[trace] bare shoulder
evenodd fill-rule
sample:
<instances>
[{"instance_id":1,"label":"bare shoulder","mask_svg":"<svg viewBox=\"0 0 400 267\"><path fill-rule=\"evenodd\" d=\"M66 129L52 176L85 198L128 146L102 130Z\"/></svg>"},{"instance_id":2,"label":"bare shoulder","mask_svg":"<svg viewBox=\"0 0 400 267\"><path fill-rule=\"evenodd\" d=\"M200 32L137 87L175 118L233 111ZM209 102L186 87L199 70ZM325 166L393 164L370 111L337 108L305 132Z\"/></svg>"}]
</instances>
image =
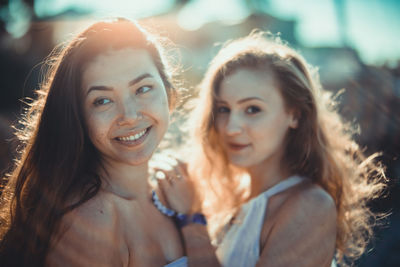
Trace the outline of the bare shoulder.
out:
<instances>
[{"instance_id":1,"label":"bare shoulder","mask_svg":"<svg viewBox=\"0 0 400 267\"><path fill-rule=\"evenodd\" d=\"M316 215L312 217L319 217L322 219L332 219L332 217L336 217L336 207L335 203L333 199L324 189L317 185L310 183L305 183L294 190L293 194L288 197L285 207L295 213L310 213Z\"/></svg>"},{"instance_id":2,"label":"bare shoulder","mask_svg":"<svg viewBox=\"0 0 400 267\"><path fill-rule=\"evenodd\" d=\"M329 220L336 218L336 207L333 198L323 189L319 186L307 181L272 197L267 208L268 219L265 223L272 223L271 221L290 219L292 219L298 216L308 220L312 219Z\"/></svg>"},{"instance_id":3,"label":"bare shoulder","mask_svg":"<svg viewBox=\"0 0 400 267\"><path fill-rule=\"evenodd\" d=\"M65 215L64 220L69 222L71 219L75 221L78 218L82 220L89 222L88 223L97 225L101 227L112 227L116 218L117 208L116 210L115 199L112 195L108 193L104 193L100 192L96 196L84 203L73 211Z\"/></svg>"},{"instance_id":4,"label":"bare shoulder","mask_svg":"<svg viewBox=\"0 0 400 267\"><path fill-rule=\"evenodd\" d=\"M327 192L317 185L305 182L280 194L272 201L272 208L268 207L261 238L261 245L262 255L260 262L271 264L274 266L328 266L332 260L335 247L336 235L336 207L333 199Z\"/></svg>"},{"instance_id":5,"label":"bare shoulder","mask_svg":"<svg viewBox=\"0 0 400 267\"><path fill-rule=\"evenodd\" d=\"M118 229L118 216L112 200L106 195L100 194L68 213L64 215L61 221L59 232L53 240L50 249L49 254L46 261L48 266L109 266L122 265L121 259L116 256L121 254L117 252L121 249L121 240Z\"/></svg>"}]
</instances>

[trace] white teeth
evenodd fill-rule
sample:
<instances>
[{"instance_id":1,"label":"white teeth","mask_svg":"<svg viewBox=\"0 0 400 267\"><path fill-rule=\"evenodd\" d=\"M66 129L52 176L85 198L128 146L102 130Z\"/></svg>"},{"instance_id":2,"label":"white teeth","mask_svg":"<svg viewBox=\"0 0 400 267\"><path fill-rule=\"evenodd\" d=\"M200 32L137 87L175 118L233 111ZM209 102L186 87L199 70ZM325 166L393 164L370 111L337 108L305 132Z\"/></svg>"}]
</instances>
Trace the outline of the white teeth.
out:
<instances>
[{"instance_id":1,"label":"white teeth","mask_svg":"<svg viewBox=\"0 0 400 267\"><path fill-rule=\"evenodd\" d=\"M125 137L118 137L117 139L121 141L135 141L141 137L146 133L147 129L146 129L142 131L137 134Z\"/></svg>"}]
</instances>

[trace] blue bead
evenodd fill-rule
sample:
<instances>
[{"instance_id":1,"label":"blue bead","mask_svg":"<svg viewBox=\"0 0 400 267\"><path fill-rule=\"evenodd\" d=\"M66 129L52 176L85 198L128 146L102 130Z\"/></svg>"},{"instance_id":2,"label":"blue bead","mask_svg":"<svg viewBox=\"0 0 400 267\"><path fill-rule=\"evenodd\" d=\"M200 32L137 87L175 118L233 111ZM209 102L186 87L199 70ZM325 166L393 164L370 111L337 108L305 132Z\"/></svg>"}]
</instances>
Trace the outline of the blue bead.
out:
<instances>
[{"instance_id":1,"label":"blue bead","mask_svg":"<svg viewBox=\"0 0 400 267\"><path fill-rule=\"evenodd\" d=\"M152 201L156 208L163 214L169 217L172 217L177 213L173 210L169 209L162 204L158 197L158 196L154 190L152 192Z\"/></svg>"}]
</instances>

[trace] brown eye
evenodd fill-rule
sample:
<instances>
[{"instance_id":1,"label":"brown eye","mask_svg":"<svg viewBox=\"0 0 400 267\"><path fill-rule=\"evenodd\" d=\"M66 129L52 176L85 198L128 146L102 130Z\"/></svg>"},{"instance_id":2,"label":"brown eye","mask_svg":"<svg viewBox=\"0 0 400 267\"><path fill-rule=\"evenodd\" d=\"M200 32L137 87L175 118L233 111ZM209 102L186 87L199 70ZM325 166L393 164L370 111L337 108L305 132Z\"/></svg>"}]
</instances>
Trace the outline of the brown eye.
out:
<instances>
[{"instance_id":1,"label":"brown eye","mask_svg":"<svg viewBox=\"0 0 400 267\"><path fill-rule=\"evenodd\" d=\"M248 107L247 107L245 112L248 114L255 114L261 111L261 109L259 107L255 106L250 106Z\"/></svg>"},{"instance_id":2,"label":"brown eye","mask_svg":"<svg viewBox=\"0 0 400 267\"><path fill-rule=\"evenodd\" d=\"M143 86L139 88L138 88L136 92L136 94L142 94L147 92L153 89L153 87L151 86Z\"/></svg>"},{"instance_id":3,"label":"brown eye","mask_svg":"<svg viewBox=\"0 0 400 267\"><path fill-rule=\"evenodd\" d=\"M221 107L217 107L217 113L229 113L230 112L229 108L224 106L219 106Z\"/></svg>"},{"instance_id":4,"label":"brown eye","mask_svg":"<svg viewBox=\"0 0 400 267\"><path fill-rule=\"evenodd\" d=\"M93 104L97 107L98 106L100 106L108 104L112 102L110 99L106 98L98 98L100 99L96 99Z\"/></svg>"}]
</instances>

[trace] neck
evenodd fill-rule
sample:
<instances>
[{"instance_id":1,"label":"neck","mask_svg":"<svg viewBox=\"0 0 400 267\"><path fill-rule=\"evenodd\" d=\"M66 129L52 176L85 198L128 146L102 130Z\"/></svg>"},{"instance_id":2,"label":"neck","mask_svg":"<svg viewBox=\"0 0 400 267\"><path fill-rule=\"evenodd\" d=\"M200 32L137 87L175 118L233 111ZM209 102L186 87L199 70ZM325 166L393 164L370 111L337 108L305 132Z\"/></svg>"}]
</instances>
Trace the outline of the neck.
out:
<instances>
[{"instance_id":1,"label":"neck","mask_svg":"<svg viewBox=\"0 0 400 267\"><path fill-rule=\"evenodd\" d=\"M103 161L104 168L100 174L103 182L102 185L102 189L106 191L114 194L126 199L144 199L148 198L149 190L148 175L148 164L147 162L143 164L135 166L118 162Z\"/></svg>"},{"instance_id":2,"label":"neck","mask_svg":"<svg viewBox=\"0 0 400 267\"><path fill-rule=\"evenodd\" d=\"M284 169L281 163L282 161L282 157L271 157L257 165L249 168L247 170L251 178L251 187L250 198L252 198L267 190L278 183L287 178L289 175L288 171L284 170Z\"/></svg>"}]
</instances>

